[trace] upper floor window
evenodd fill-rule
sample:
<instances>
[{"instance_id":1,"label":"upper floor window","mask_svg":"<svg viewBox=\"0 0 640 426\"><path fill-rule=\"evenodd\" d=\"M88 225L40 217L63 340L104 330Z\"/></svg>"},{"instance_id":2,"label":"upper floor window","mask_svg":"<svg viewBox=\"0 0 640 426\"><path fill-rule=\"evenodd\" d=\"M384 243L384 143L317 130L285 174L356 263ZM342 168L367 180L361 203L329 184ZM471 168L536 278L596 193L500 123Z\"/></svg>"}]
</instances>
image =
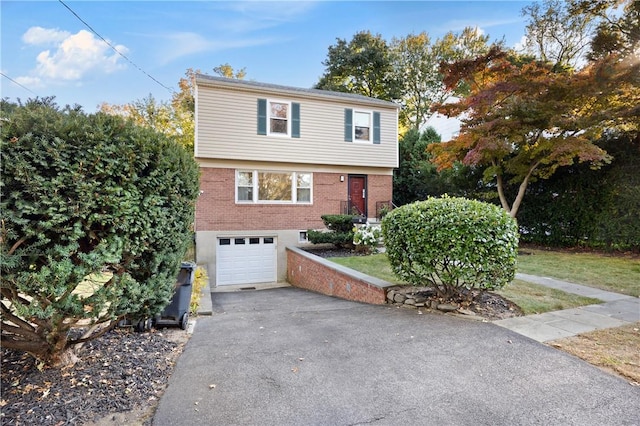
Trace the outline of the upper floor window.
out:
<instances>
[{"instance_id":1,"label":"upper floor window","mask_svg":"<svg viewBox=\"0 0 640 426\"><path fill-rule=\"evenodd\" d=\"M269 104L269 134L289 135L289 123L290 125L289 114L290 108L289 103L270 101Z\"/></svg>"},{"instance_id":2,"label":"upper floor window","mask_svg":"<svg viewBox=\"0 0 640 426\"><path fill-rule=\"evenodd\" d=\"M354 111L354 141L362 141L369 142L371 134L371 113L367 112Z\"/></svg>"},{"instance_id":3,"label":"upper floor window","mask_svg":"<svg viewBox=\"0 0 640 426\"><path fill-rule=\"evenodd\" d=\"M300 138L300 104L295 102L291 102L284 100L277 100L257 99L257 134L261 135L278 136L296 138Z\"/></svg>"},{"instance_id":4,"label":"upper floor window","mask_svg":"<svg viewBox=\"0 0 640 426\"><path fill-rule=\"evenodd\" d=\"M380 124L380 112L374 111L370 111L354 110L348 107L344 112L344 140L348 142L365 142L376 144L380 144L381 139Z\"/></svg>"},{"instance_id":5,"label":"upper floor window","mask_svg":"<svg viewBox=\"0 0 640 426\"><path fill-rule=\"evenodd\" d=\"M306 204L312 202L312 173L296 172L262 171L257 170L245 171L236 171L236 202L265 203L299 203Z\"/></svg>"}]
</instances>

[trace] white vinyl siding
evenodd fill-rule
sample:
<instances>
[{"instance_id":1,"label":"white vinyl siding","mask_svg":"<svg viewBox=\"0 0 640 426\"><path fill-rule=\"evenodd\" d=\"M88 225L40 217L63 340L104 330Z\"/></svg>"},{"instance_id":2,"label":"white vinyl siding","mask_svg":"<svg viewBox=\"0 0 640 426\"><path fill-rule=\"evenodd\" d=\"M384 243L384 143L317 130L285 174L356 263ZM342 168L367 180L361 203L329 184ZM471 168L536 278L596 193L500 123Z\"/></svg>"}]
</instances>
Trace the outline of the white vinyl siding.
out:
<instances>
[{"instance_id":1,"label":"white vinyl siding","mask_svg":"<svg viewBox=\"0 0 640 426\"><path fill-rule=\"evenodd\" d=\"M345 109L363 111L363 106L348 98L322 99L287 96L280 96L300 105L299 138L265 137L256 133L257 112L256 107L257 99L280 99L258 91L238 90L202 85L198 87L197 112L197 148L195 154L200 159L219 159L292 163L338 165L391 168L398 167L397 108L383 106L365 106L364 110L374 110L380 112L380 144L345 143L344 131ZM371 135L373 131L373 117L371 117Z\"/></svg>"}]
</instances>

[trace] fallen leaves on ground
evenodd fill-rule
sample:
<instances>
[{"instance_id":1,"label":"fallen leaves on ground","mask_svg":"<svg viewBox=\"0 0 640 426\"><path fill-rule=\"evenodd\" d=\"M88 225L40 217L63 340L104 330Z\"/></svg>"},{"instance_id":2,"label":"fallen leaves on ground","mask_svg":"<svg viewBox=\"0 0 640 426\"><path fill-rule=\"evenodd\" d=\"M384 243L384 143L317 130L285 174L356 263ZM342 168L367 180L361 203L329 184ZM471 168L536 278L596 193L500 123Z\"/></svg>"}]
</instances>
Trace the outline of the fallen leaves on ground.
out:
<instances>
[{"instance_id":1,"label":"fallen leaves on ground","mask_svg":"<svg viewBox=\"0 0 640 426\"><path fill-rule=\"evenodd\" d=\"M571 337L550 342L551 345L566 352L576 356L592 364L629 380L633 384L640 385L640 322L621 327L598 330Z\"/></svg>"}]
</instances>

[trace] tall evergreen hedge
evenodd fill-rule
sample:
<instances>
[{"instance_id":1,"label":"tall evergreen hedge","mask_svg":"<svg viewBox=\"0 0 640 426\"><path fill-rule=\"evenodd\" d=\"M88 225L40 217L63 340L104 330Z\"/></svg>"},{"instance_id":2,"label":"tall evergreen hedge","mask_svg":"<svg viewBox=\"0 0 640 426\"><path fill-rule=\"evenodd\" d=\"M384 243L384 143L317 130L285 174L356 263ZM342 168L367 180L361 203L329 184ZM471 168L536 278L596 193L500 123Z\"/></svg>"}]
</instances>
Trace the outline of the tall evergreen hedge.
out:
<instances>
[{"instance_id":1,"label":"tall evergreen hedge","mask_svg":"<svg viewBox=\"0 0 640 426\"><path fill-rule=\"evenodd\" d=\"M577 165L560 169L549 179L531 183L518 216L522 241L552 246L583 246L595 248L631 250L640 250L640 137L633 138L627 136L607 139L599 144L613 156L613 162L599 170L593 170L585 165Z\"/></svg>"},{"instance_id":2,"label":"tall evergreen hedge","mask_svg":"<svg viewBox=\"0 0 640 426\"><path fill-rule=\"evenodd\" d=\"M62 361L65 353L75 344L99 335L125 315L141 318L149 317L161 311L171 298L182 258L191 239L195 200L199 189L198 167L192 154L170 138L147 128L138 127L122 118L99 113L88 115L79 109L58 107L49 99L36 99L21 105L3 103L1 132L2 178L0 207L2 212L1 235L2 346L28 351L43 361L54 364ZM92 326L82 338L69 331L80 323Z\"/></svg>"}]
</instances>

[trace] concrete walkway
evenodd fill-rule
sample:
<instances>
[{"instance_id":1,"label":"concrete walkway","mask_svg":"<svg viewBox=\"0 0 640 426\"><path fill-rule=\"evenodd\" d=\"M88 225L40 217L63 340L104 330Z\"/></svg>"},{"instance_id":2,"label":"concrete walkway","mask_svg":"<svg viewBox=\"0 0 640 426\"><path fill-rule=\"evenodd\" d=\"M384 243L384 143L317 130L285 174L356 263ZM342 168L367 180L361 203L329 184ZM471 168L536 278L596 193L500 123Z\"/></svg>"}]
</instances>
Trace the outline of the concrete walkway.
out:
<instances>
[{"instance_id":1,"label":"concrete walkway","mask_svg":"<svg viewBox=\"0 0 640 426\"><path fill-rule=\"evenodd\" d=\"M585 306L577 308L494 321L494 323L540 342L545 342L595 330L617 327L640 321L640 298L601 290L546 277L542 277L518 273L515 278L525 281L564 291L570 293L602 300L605 303Z\"/></svg>"}]
</instances>

